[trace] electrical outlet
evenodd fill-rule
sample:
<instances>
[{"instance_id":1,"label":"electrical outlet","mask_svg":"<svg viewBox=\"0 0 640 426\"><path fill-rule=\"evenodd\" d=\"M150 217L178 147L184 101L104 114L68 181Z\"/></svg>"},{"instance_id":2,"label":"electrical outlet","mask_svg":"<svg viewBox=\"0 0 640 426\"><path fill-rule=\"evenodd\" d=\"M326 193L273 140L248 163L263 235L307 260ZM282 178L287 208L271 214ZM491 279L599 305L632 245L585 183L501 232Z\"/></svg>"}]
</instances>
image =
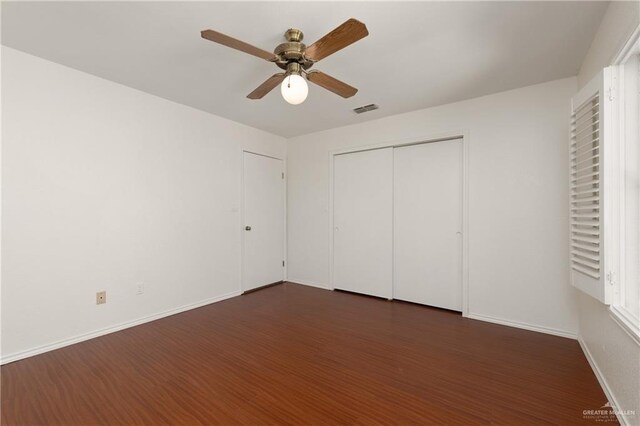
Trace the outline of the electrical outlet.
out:
<instances>
[{"instance_id":1,"label":"electrical outlet","mask_svg":"<svg viewBox=\"0 0 640 426\"><path fill-rule=\"evenodd\" d=\"M136 285L136 294L139 295L143 294L144 292L144 283L140 281Z\"/></svg>"},{"instance_id":2,"label":"electrical outlet","mask_svg":"<svg viewBox=\"0 0 640 426\"><path fill-rule=\"evenodd\" d=\"M98 305L107 303L106 302L106 291L101 291L96 293L96 304Z\"/></svg>"}]
</instances>

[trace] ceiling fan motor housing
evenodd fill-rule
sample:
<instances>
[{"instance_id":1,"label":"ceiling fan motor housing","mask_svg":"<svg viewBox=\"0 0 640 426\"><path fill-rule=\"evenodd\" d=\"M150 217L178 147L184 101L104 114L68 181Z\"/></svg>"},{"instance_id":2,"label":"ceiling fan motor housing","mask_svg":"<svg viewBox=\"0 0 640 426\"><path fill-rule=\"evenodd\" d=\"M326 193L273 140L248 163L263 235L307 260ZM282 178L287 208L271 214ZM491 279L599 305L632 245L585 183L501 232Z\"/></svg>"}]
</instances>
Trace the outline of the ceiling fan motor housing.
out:
<instances>
[{"instance_id":1,"label":"ceiling fan motor housing","mask_svg":"<svg viewBox=\"0 0 640 426\"><path fill-rule=\"evenodd\" d=\"M309 68L313 65L314 62L304 57L304 53L306 49L306 45L301 42L304 36L301 30L292 28L286 31L284 35L287 41L277 46L274 51L278 58L276 63L280 68L289 71L288 65L293 62L298 64L305 70Z\"/></svg>"}]
</instances>

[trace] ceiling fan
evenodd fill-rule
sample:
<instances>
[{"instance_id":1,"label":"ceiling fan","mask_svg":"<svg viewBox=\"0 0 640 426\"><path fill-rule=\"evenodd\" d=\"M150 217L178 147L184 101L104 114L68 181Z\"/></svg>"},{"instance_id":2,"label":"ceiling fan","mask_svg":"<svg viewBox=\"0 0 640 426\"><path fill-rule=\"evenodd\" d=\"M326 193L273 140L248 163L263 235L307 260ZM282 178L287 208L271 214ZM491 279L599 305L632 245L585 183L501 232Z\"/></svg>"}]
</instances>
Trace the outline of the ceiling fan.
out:
<instances>
[{"instance_id":1,"label":"ceiling fan","mask_svg":"<svg viewBox=\"0 0 640 426\"><path fill-rule=\"evenodd\" d=\"M281 83L281 92L285 100L292 104L300 104L306 99L308 92L307 83L302 75L305 75L307 80L343 97L348 98L356 94L357 89L322 72L316 70L308 71L315 63L332 54L367 36L369 32L363 23L355 19L351 18L308 47L302 43L303 37L302 31L298 29L290 29L285 32L284 36L287 41L277 46L272 53L213 30L204 30L200 32L202 38L242 51L274 63L284 71L270 77L246 97L250 99L260 99Z\"/></svg>"}]
</instances>

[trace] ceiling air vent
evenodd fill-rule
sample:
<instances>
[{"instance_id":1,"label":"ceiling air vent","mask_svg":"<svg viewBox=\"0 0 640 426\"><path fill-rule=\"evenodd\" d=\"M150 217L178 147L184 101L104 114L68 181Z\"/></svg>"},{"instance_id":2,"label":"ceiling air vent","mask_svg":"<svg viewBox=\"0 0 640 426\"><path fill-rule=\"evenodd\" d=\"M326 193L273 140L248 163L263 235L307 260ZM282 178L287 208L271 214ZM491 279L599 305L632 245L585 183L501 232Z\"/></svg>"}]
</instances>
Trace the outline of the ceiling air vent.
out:
<instances>
[{"instance_id":1,"label":"ceiling air vent","mask_svg":"<svg viewBox=\"0 0 640 426\"><path fill-rule=\"evenodd\" d=\"M353 111L358 114L359 114L378 109L379 107L378 105L374 104L371 104L363 106L353 109Z\"/></svg>"}]
</instances>

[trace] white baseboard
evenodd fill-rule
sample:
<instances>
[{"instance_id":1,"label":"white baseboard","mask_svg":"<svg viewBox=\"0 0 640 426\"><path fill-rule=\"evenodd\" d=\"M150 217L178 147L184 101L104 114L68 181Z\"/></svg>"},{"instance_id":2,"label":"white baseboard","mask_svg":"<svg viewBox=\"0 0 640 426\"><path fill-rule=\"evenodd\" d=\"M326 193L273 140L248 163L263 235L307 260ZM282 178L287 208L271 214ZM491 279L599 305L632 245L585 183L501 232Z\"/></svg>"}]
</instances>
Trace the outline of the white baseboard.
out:
<instances>
[{"instance_id":1,"label":"white baseboard","mask_svg":"<svg viewBox=\"0 0 640 426\"><path fill-rule=\"evenodd\" d=\"M230 293L171 309L155 314L130 321L127 321L116 325L76 336L34 348L6 355L0 358L0 365L9 363L64 347L115 332L166 317L210 304L241 295L241 291L235 291Z\"/></svg>"},{"instance_id":2,"label":"white baseboard","mask_svg":"<svg viewBox=\"0 0 640 426\"><path fill-rule=\"evenodd\" d=\"M502 319L474 313L468 313L467 318L513 327L527 330L537 332L558 336L573 339L577 339L577 335L574 333L562 330L524 323L515 321Z\"/></svg>"},{"instance_id":3,"label":"white baseboard","mask_svg":"<svg viewBox=\"0 0 640 426\"><path fill-rule=\"evenodd\" d=\"M626 418L619 412L621 408L616 399L604 376L598 367L592 355L582 337L578 335L578 341L596 377L608 400L616 414L618 420L621 425L630 425Z\"/></svg>"},{"instance_id":4,"label":"white baseboard","mask_svg":"<svg viewBox=\"0 0 640 426\"><path fill-rule=\"evenodd\" d=\"M316 283L308 281L295 279L287 279L286 281L291 283L304 285L323 289L329 289L330 291L330 288L323 284Z\"/></svg>"}]
</instances>

